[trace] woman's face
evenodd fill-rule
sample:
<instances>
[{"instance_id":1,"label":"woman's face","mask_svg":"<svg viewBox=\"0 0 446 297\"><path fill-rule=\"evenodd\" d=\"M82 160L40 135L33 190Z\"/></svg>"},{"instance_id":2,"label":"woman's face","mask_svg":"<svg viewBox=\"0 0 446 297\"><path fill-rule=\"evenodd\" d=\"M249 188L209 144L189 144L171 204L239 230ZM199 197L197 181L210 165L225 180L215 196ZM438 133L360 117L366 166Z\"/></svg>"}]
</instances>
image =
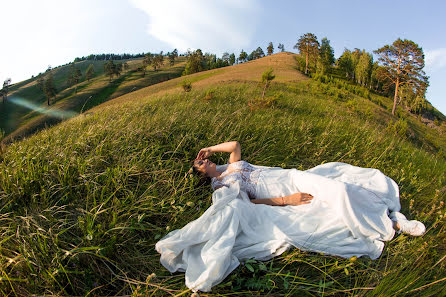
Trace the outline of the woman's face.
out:
<instances>
[{"instance_id":1,"label":"woman's face","mask_svg":"<svg viewBox=\"0 0 446 297\"><path fill-rule=\"evenodd\" d=\"M194 163L196 168L207 175L209 174L209 172L217 170L216 169L216 164L211 161L207 160L209 159L205 159L203 160L195 160Z\"/></svg>"}]
</instances>

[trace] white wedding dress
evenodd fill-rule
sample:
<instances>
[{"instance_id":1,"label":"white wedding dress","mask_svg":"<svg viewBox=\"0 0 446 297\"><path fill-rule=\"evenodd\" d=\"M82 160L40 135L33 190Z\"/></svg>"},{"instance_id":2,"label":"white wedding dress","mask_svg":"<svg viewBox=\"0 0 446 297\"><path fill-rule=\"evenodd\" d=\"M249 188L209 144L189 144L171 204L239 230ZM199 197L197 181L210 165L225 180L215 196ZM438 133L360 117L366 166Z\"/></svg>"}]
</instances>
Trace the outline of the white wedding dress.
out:
<instances>
[{"instance_id":1,"label":"white wedding dress","mask_svg":"<svg viewBox=\"0 0 446 297\"><path fill-rule=\"evenodd\" d=\"M212 196L212 204L201 217L189 223L181 229L172 231L158 242L155 248L161 255L160 261L170 272L185 271L186 286L194 291L209 291L238 266L241 260L250 258L266 260L279 255L292 246L304 251L313 251L348 258L354 256L367 256L374 260L379 257L384 246L383 242L392 239L395 233L388 213L400 210L399 193L398 185L390 178L377 169L359 167L339 162L326 163L304 171L251 165L243 160L229 165L218 166L216 170L223 171L220 180L213 178L212 185L215 190ZM251 203L249 198L270 198L286 196L298 192L311 193L314 198L311 203L298 206L273 206Z\"/></svg>"}]
</instances>

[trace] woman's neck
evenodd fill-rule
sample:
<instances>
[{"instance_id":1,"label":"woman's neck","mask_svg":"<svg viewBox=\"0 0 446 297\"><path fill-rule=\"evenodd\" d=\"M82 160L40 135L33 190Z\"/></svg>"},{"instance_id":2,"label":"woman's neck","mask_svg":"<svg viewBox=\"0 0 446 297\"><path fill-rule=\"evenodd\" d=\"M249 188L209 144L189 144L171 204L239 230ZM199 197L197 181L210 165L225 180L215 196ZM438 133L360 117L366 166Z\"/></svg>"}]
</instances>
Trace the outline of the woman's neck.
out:
<instances>
[{"instance_id":1,"label":"woman's neck","mask_svg":"<svg viewBox=\"0 0 446 297\"><path fill-rule=\"evenodd\" d=\"M208 176L212 178L214 177L218 178L221 174L222 173L216 170L213 172L208 173Z\"/></svg>"}]
</instances>

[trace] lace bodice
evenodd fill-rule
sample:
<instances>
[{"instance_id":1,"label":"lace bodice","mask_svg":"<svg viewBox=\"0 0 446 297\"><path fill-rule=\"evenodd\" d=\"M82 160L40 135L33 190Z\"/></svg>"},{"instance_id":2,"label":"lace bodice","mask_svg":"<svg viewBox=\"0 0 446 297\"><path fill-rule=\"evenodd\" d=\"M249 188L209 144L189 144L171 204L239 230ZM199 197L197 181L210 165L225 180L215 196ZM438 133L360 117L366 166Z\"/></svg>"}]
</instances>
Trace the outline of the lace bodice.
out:
<instances>
[{"instance_id":1,"label":"lace bodice","mask_svg":"<svg viewBox=\"0 0 446 297\"><path fill-rule=\"evenodd\" d=\"M255 199L256 195L256 188L259 177L259 175L262 170L254 167L244 160L240 161L229 164L226 170L222 172L218 178L213 177L211 183L213 190L215 190L223 186L229 187L231 183L232 184L238 181L240 184L241 189L245 191L251 199Z\"/></svg>"}]
</instances>

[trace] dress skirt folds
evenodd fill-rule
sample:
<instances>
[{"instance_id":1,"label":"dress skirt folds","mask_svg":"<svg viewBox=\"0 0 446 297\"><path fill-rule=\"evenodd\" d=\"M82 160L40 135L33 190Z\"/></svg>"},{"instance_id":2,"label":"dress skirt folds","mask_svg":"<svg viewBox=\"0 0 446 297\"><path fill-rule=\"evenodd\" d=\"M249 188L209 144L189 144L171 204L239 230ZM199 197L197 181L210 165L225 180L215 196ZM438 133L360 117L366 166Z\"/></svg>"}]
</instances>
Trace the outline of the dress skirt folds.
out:
<instances>
[{"instance_id":1,"label":"dress skirt folds","mask_svg":"<svg viewBox=\"0 0 446 297\"><path fill-rule=\"evenodd\" d=\"M359 167L339 162L329 162L305 171L250 165L260 170L256 184L256 199L280 197L299 192L312 194L314 198L311 203L298 206L273 206L251 203L246 192L241 189L241 181L218 189L212 195L212 204L201 217L189 223L181 229L172 231L159 241L155 248L161 255L160 261L170 272L181 271L185 272L186 286L195 291L209 291L238 266L241 260L252 258L260 260L267 260L282 253L292 246L304 251L313 251L348 258L354 256L364 256L376 259L380 256L384 246L383 242L392 239L395 233L388 213L400 210L399 193L398 185L390 178L377 169Z\"/></svg>"}]
</instances>

